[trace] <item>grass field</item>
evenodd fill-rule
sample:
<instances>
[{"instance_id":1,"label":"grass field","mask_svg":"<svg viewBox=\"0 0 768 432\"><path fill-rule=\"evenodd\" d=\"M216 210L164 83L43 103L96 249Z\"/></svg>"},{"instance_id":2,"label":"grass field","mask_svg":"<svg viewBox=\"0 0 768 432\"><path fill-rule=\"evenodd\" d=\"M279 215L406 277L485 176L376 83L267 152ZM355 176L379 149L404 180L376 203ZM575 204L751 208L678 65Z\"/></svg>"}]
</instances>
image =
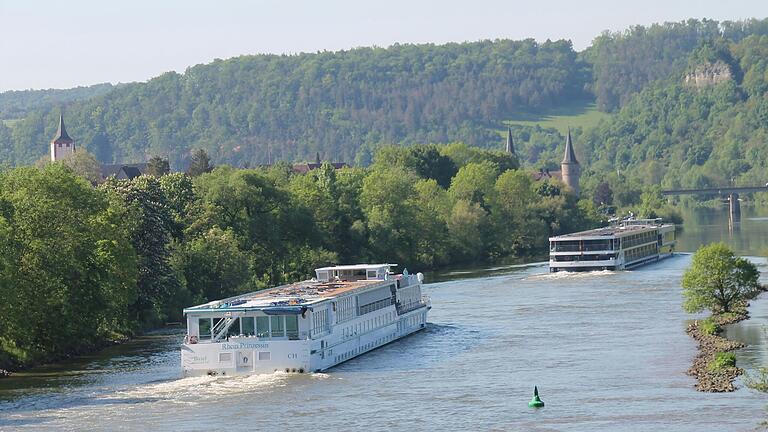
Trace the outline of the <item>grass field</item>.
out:
<instances>
[{"instance_id":1,"label":"grass field","mask_svg":"<svg viewBox=\"0 0 768 432\"><path fill-rule=\"evenodd\" d=\"M540 113L525 113L517 114L503 123L509 125L540 126L544 128L554 128L564 135L567 131L568 127L579 127L586 129L597 125L601 119L606 118L611 115L597 110L594 103L581 101L568 106L566 106Z\"/></svg>"},{"instance_id":2,"label":"grass field","mask_svg":"<svg viewBox=\"0 0 768 432\"><path fill-rule=\"evenodd\" d=\"M2 119L1 121L6 125L4 126L10 127L15 123L21 120L22 119Z\"/></svg>"}]
</instances>

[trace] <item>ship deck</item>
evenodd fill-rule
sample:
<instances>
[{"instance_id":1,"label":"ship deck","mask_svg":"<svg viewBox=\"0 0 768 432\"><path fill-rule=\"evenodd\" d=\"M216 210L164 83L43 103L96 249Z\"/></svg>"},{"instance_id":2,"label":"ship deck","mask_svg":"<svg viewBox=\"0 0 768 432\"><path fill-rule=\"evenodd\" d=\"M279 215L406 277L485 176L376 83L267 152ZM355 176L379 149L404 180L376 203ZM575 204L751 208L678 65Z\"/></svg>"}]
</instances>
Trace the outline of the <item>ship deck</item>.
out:
<instances>
[{"instance_id":1,"label":"ship deck","mask_svg":"<svg viewBox=\"0 0 768 432\"><path fill-rule=\"evenodd\" d=\"M646 231L658 230L662 225L627 225L625 226L613 226L600 228L556 236L550 238L550 241L569 240L578 239L584 237L616 237L631 233L640 233Z\"/></svg>"},{"instance_id":2,"label":"ship deck","mask_svg":"<svg viewBox=\"0 0 768 432\"><path fill-rule=\"evenodd\" d=\"M246 309L256 309L274 307L307 306L330 298L334 298L359 289L388 282L384 280L367 280L323 282L314 280L307 280L263 290L252 292L183 309L185 313L217 310Z\"/></svg>"}]
</instances>

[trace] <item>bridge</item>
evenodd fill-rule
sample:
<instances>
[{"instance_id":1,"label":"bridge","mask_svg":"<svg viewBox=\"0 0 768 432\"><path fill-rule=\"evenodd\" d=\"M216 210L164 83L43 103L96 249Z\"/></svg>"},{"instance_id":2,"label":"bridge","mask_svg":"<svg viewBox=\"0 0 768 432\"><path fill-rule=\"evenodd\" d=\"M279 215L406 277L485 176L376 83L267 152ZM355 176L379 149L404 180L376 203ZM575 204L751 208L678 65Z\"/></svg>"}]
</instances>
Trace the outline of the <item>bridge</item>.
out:
<instances>
[{"instance_id":1,"label":"bridge","mask_svg":"<svg viewBox=\"0 0 768 432\"><path fill-rule=\"evenodd\" d=\"M682 189L664 190L660 193L665 196L682 195L707 194L727 195L728 199L730 213L731 217L740 215L739 193L762 192L768 192L768 183L764 186L757 186L737 187L733 186L729 187L702 188L696 189Z\"/></svg>"},{"instance_id":2,"label":"bridge","mask_svg":"<svg viewBox=\"0 0 768 432\"><path fill-rule=\"evenodd\" d=\"M731 187L699 188L701 189L685 189L665 190L661 191L661 194L666 196L679 195L706 194L729 195L734 194L754 192L768 192L768 185L766 186Z\"/></svg>"}]
</instances>

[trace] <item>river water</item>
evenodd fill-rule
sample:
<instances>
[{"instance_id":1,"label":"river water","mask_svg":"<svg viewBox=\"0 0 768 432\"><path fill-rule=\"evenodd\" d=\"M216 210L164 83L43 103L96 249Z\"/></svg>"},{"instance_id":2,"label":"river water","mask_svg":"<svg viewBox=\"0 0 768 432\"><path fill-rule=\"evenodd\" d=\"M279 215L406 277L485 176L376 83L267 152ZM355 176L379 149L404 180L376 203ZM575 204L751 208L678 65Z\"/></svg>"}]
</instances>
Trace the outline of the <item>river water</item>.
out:
<instances>
[{"instance_id":1,"label":"river water","mask_svg":"<svg viewBox=\"0 0 768 432\"><path fill-rule=\"evenodd\" d=\"M340 365L327 373L179 379L179 329L156 333L83 359L28 371L0 381L0 430L205 430L300 430L323 431L352 430L411 430L652 431L755 430L766 415L767 396L743 387L731 394L699 393L685 372L696 352L696 346L684 331L688 315L682 312L679 279L691 256L683 254L636 271L549 275L543 264L448 272L432 276L425 288L433 303L428 329ZM725 240L743 254L757 256L768 241L768 211L745 209L740 226L729 231L726 216L720 210L698 210L687 215L678 250L689 251L706 242ZM738 353L738 364L748 369L766 364L768 297L752 302L752 319L729 328L728 334L753 344ZM526 407L536 384L547 407L536 411ZM755 258L762 272L768 272L764 259Z\"/></svg>"}]
</instances>

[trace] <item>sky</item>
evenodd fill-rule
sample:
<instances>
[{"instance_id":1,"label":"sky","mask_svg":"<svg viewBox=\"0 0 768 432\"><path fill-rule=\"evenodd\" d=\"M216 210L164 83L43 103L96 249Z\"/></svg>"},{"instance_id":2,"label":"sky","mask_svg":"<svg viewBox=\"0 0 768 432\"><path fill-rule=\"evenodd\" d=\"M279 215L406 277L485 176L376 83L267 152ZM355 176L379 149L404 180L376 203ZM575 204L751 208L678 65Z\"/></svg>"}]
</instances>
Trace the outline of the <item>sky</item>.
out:
<instances>
[{"instance_id":1,"label":"sky","mask_svg":"<svg viewBox=\"0 0 768 432\"><path fill-rule=\"evenodd\" d=\"M608 0L474 0L461 2L450 0L249 0L0 0L0 91L25 89L67 88L98 83L143 81L171 70L182 72L189 66L245 54L310 52L346 49L361 46L387 46L397 43L437 43L471 41L483 39L570 39L577 50L584 50L602 30L621 31L632 25L700 18L727 20L768 17L768 0L652 0L634 1Z\"/></svg>"}]
</instances>

